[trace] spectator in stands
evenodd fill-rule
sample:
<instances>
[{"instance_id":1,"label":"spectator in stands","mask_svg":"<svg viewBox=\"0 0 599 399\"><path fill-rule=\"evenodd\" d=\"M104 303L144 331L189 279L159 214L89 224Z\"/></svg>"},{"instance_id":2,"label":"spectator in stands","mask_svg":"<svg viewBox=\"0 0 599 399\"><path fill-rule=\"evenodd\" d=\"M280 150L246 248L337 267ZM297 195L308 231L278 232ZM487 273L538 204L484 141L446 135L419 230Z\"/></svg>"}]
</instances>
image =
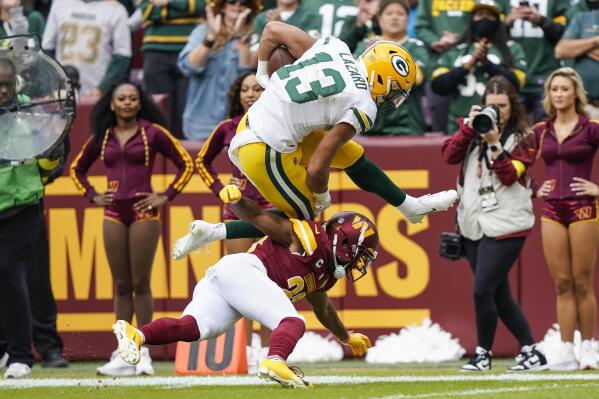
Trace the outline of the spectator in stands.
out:
<instances>
[{"instance_id":1,"label":"spectator in stands","mask_svg":"<svg viewBox=\"0 0 599 399\"><path fill-rule=\"evenodd\" d=\"M81 75L81 96L99 96L106 93L111 84L121 80L127 76L131 57L131 36L127 23L128 16L125 8L118 2L106 0L87 1L83 0L54 0L52 5L43 37L42 46L44 50L54 55L60 63L73 65L78 69Z\"/></svg>"},{"instance_id":2,"label":"spectator in stands","mask_svg":"<svg viewBox=\"0 0 599 399\"><path fill-rule=\"evenodd\" d=\"M483 106L493 106L498 115L486 119L488 130L483 128L481 121L485 117L479 104L471 106L468 118L458 118L458 131L444 142L442 152L444 160L449 164L462 164L459 179L460 201L457 213L457 220L466 257L474 274L474 298L478 344L475 353L468 363L461 367L461 371L487 371L491 369L493 343L499 317L522 346L515 366L508 368L512 371L543 370L547 368L546 358L535 346L528 320L512 296L509 281L509 272L521 251L528 233L534 224L534 216L532 208L530 181L526 171L534 162L534 137L528 126L526 115L512 83L502 76L495 76L488 81L481 99Z\"/></svg>"},{"instance_id":3,"label":"spectator in stands","mask_svg":"<svg viewBox=\"0 0 599 399\"><path fill-rule=\"evenodd\" d=\"M217 124L226 117L226 97L223 92L224 88L228 88L240 73L253 68L250 53L249 37L252 31L252 22L260 7L259 0L218 0L206 9L207 21L196 27L190 36L187 44L179 55L178 66L185 75L191 77L187 95L186 105L183 118L183 131L186 139L201 140L206 139Z\"/></svg>"},{"instance_id":4,"label":"spectator in stands","mask_svg":"<svg viewBox=\"0 0 599 399\"><path fill-rule=\"evenodd\" d=\"M421 108L421 92L422 84L426 76L426 68L428 64L428 52L423 42L408 37L407 33L409 6L407 0L382 0L377 15L377 20L381 30L381 35L367 37L358 45L354 54L356 58L369 46L378 40L388 40L398 43L408 50L413 57L417 67L416 82L404 104L391 112L379 111L374 126L364 134L371 135L419 135L425 132L425 124Z\"/></svg>"},{"instance_id":5,"label":"spectator in stands","mask_svg":"<svg viewBox=\"0 0 599 399\"><path fill-rule=\"evenodd\" d=\"M144 83L148 93L153 94L165 93L169 95L170 113L169 129L180 135L188 83L188 79L179 69L177 65L178 54L185 46L194 27L202 21L201 17L203 13L203 1L197 2L193 0L143 0L139 8L147 25L145 29L142 48L144 61L143 65Z\"/></svg>"},{"instance_id":6,"label":"spectator in stands","mask_svg":"<svg viewBox=\"0 0 599 399\"><path fill-rule=\"evenodd\" d=\"M525 81L526 60L520 45L512 41L508 41L507 33L504 25L501 21L502 12L498 5L492 0L477 0L470 19L469 26L464 39L459 45L444 53L440 58L437 67L432 75L431 87L437 94L449 96L449 119L446 132L450 133L457 130L457 117L467 115L471 106L478 103L489 78L498 75L504 76L517 88L522 87Z\"/></svg>"},{"instance_id":7,"label":"spectator in stands","mask_svg":"<svg viewBox=\"0 0 599 399\"><path fill-rule=\"evenodd\" d=\"M430 67L433 70L439 57L457 45L467 30L471 17L473 1L450 2L443 0L419 0L415 25L416 38L424 42L431 52ZM430 111L432 128L436 131L446 131L448 116L448 99L443 96L439 96L426 85L426 95L427 105Z\"/></svg>"},{"instance_id":8,"label":"spectator in stands","mask_svg":"<svg viewBox=\"0 0 599 399\"><path fill-rule=\"evenodd\" d=\"M238 124L249 108L260 96L264 89L257 81L254 72L245 72L240 75L231 86L228 93L228 104L227 119L218 125L204 144L197 156L195 163L201 177L218 199L219 191L224 187L212 165L215 158L228 147L236 132ZM273 208L260 194L248 179L229 160L229 166L232 171L232 177L229 183L237 185L245 197L255 200L263 209ZM225 240L225 247L228 254L245 252L258 240L251 238ZM224 204L222 217L224 221L239 220L228 204ZM252 327L252 321L248 319L246 323L246 328L248 347L251 347ZM253 358L254 353L248 349L248 366L257 366L257 362L262 359L265 355L259 358ZM269 339L268 331L264 326L261 332L262 346L267 348Z\"/></svg>"},{"instance_id":9,"label":"spectator in stands","mask_svg":"<svg viewBox=\"0 0 599 399\"><path fill-rule=\"evenodd\" d=\"M365 37L381 35L381 30L377 18L377 14L380 8L380 0L358 0L358 12L356 16L346 18L339 36L340 39L346 43L352 52L356 53L356 49L358 45Z\"/></svg>"},{"instance_id":10,"label":"spectator in stands","mask_svg":"<svg viewBox=\"0 0 599 399\"><path fill-rule=\"evenodd\" d=\"M504 22L510 31L511 37L524 49L527 65L526 81L524 86L521 90L521 96L525 109L531 120L535 122L539 121L545 117L542 105L543 85L548 75L559 66L559 62L554 55L554 48L564 31L570 6L569 2L558 0L547 0L542 6L536 7L527 1L520 1L518 6L511 7L511 11Z\"/></svg>"},{"instance_id":11,"label":"spectator in stands","mask_svg":"<svg viewBox=\"0 0 599 399\"><path fill-rule=\"evenodd\" d=\"M597 72L599 69L599 0L586 0L588 11L580 11L572 19L562 37L555 48L555 56L559 59L574 59L574 68L582 78L588 97L588 101L586 111L592 119L599 119L599 75Z\"/></svg>"},{"instance_id":12,"label":"spectator in stands","mask_svg":"<svg viewBox=\"0 0 599 399\"><path fill-rule=\"evenodd\" d=\"M596 199L599 195L599 185L590 181L593 159L599 145L599 123L589 119L584 110L586 103L585 91L581 77L573 68L565 67L554 71L548 78L545 84L544 108L549 118L533 127L538 143L537 157L542 157L546 165L546 179L537 192L537 196L545 199L542 221L542 235L545 257L556 288L557 300L557 314L563 346L552 360L551 368L557 370L598 369L597 357L591 341L595 337L597 314L597 308L594 289L594 273L599 243L599 229ZM574 355L574 333L577 323L580 329L582 338L579 362Z\"/></svg>"},{"instance_id":13,"label":"spectator in stands","mask_svg":"<svg viewBox=\"0 0 599 399\"><path fill-rule=\"evenodd\" d=\"M322 17L317 12L309 7L299 0L277 0L277 7L264 11L257 15L253 27L253 34L251 38L251 50L253 54L252 61L257 62L257 51L259 46L260 38L266 24L271 21L282 21L299 28L303 30L315 38L320 38L321 23Z\"/></svg>"},{"instance_id":14,"label":"spectator in stands","mask_svg":"<svg viewBox=\"0 0 599 399\"><path fill-rule=\"evenodd\" d=\"M159 209L183 190L194 170L191 157L176 139L166 130L164 117L148 95L139 87L129 83L121 83L111 87L98 101L91 112L90 120L93 136L86 143L70 167L71 177L82 195L95 205L104 207L103 237L105 249L115 286L115 318L131 321L134 313L139 325L152 321L152 297L150 289L151 268L161 229ZM135 367L123 362L115 352L108 363L97 369L98 374L117 376L139 374L154 374L147 348L142 351L141 361ZM178 172L173 181L164 193L155 193L151 186L151 175L157 153L161 153L177 166ZM106 164L107 190L103 193L98 193L87 180L87 171L99 157Z\"/></svg>"},{"instance_id":15,"label":"spectator in stands","mask_svg":"<svg viewBox=\"0 0 599 399\"><path fill-rule=\"evenodd\" d=\"M42 36L44 29L44 18L42 14L37 11L24 12L24 10L21 4L21 0L0 0L0 19L2 23L0 26L0 37L16 35L35 34L39 37Z\"/></svg>"}]
</instances>

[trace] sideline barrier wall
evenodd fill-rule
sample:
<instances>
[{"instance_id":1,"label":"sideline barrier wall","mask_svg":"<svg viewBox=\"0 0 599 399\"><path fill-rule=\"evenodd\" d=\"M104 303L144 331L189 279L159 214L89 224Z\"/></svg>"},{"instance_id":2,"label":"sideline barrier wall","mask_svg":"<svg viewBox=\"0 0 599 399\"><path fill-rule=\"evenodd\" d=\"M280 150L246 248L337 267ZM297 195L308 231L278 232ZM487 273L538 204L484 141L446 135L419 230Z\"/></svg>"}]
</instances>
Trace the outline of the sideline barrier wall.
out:
<instances>
[{"instance_id":1,"label":"sideline barrier wall","mask_svg":"<svg viewBox=\"0 0 599 399\"><path fill-rule=\"evenodd\" d=\"M345 209L361 212L376 222L380 235L379 257L373 269L354 286L343 279L330 292L347 328L368 334L374 344L378 336L398 331L402 327L429 317L460 340L461 345L471 352L476 343L472 296L472 276L466 261L450 262L437 256L440 232L453 230L455 211L433 214L417 225L408 225L399 212L372 194L359 191L343 172L331 173L330 188L334 202L327 215ZM110 330L114 319L112 299L112 280L103 247L102 234L103 209L93 206L79 195L69 178L67 165L65 175L47 188L46 205L50 246L50 273L59 311L58 329L65 341L65 354L71 358L107 358L117 344ZM177 317L186 305L196 283L206 269L225 253L221 243L211 243L209 255L204 251L194 253L186 259L174 261L169 255L173 242L186 233L189 221L200 218L213 222L221 221L221 203L195 173L185 191L161 211L163 227L153 266L152 285L156 317L167 315ZM432 134L423 137L379 138L358 138L366 149L367 156L385 170L396 183L414 196L454 187L459 167L444 165L439 150L446 137ZM529 318L536 339L540 339L555 320L554 290L543 256L538 222L510 276L513 292ZM92 103L84 98L71 134L70 163L89 136L88 119ZM159 155L154 166L153 186L156 191L162 191L172 180L174 167ZM498 355L514 355L519 348L517 343L500 323L493 350ZM106 185L101 162L97 162L90 171L91 180L100 192ZM157 359L174 357L175 344L163 347L152 347L152 356ZM309 329L324 331L304 302L301 307ZM201 146L200 142L182 142L194 159ZM217 171L227 171L224 152L217 161ZM543 178L544 170L541 162L533 167L533 175ZM542 203L535 199L535 212L539 215ZM167 101L161 97L159 102L163 108ZM229 176L225 173L220 177L226 182Z\"/></svg>"}]
</instances>

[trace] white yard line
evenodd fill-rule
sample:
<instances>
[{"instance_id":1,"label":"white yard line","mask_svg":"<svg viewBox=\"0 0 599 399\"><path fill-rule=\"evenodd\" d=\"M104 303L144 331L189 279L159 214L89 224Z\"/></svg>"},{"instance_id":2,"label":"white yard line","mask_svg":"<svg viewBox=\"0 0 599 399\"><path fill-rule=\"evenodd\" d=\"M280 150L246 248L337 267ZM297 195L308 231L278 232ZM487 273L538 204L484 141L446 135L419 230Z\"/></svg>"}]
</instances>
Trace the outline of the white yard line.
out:
<instances>
[{"instance_id":1,"label":"white yard line","mask_svg":"<svg viewBox=\"0 0 599 399\"><path fill-rule=\"evenodd\" d=\"M222 386L261 385L266 383L254 376L175 376L171 377L134 377L112 378L39 378L0 380L0 390L5 389L37 388L50 387L103 387L126 386L161 386L173 388L200 386ZM446 382L481 381L506 381L517 382L540 381L599 381L599 373L564 373L560 374L540 373L523 374L469 375L410 376L383 376L379 377L363 376L338 376L334 375L328 376L317 375L305 377L315 385L328 384L338 385L378 383Z\"/></svg>"},{"instance_id":2,"label":"white yard line","mask_svg":"<svg viewBox=\"0 0 599 399\"><path fill-rule=\"evenodd\" d=\"M545 391L555 389L564 389L580 387L580 384L544 384L546 385L541 385L521 387L504 388L482 389L478 389L455 391L449 391L424 394L399 394L375 398L371 399L421 399L439 397L450 397L454 396L456 397L473 396L505 393L514 392ZM589 384L585 387L599 387L599 384Z\"/></svg>"}]
</instances>

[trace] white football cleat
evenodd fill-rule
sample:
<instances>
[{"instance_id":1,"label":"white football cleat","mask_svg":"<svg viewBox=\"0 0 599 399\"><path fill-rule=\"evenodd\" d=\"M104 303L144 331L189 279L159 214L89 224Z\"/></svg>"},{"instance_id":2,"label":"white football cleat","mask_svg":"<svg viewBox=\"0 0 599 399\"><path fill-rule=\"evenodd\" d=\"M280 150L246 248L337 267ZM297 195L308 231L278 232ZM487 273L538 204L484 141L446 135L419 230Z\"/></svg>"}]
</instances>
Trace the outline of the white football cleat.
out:
<instances>
[{"instance_id":1,"label":"white football cleat","mask_svg":"<svg viewBox=\"0 0 599 399\"><path fill-rule=\"evenodd\" d=\"M189 254L189 252L194 251L211 242L215 241L214 234L215 227L219 225L206 222L202 220L194 220L189 227L189 233L177 240L174 245L172 253L172 257L177 260L183 258Z\"/></svg>"},{"instance_id":2,"label":"white football cleat","mask_svg":"<svg viewBox=\"0 0 599 399\"><path fill-rule=\"evenodd\" d=\"M21 378L29 376L31 374L31 370L29 366L25 364L19 363L13 363L8 366L8 368L4 374L4 378L6 379Z\"/></svg>"},{"instance_id":3,"label":"white football cleat","mask_svg":"<svg viewBox=\"0 0 599 399\"><path fill-rule=\"evenodd\" d=\"M425 195L417 198L407 197L405 202L398 207L398 208L408 221L414 224L421 223L424 217L429 214L434 212L445 211L450 208L454 204L458 197L457 190L447 190L436 193Z\"/></svg>"},{"instance_id":4,"label":"white football cleat","mask_svg":"<svg viewBox=\"0 0 599 399\"><path fill-rule=\"evenodd\" d=\"M263 379L277 382L287 388L312 388L312 384L303 379L303 373L298 369L294 367L290 368L285 362L277 356L264 358L259 364L258 371L258 376Z\"/></svg>"},{"instance_id":5,"label":"white football cleat","mask_svg":"<svg viewBox=\"0 0 599 399\"><path fill-rule=\"evenodd\" d=\"M114 376L114 377L123 376L130 376L135 375L135 366L127 363L120 357L116 349L111 356L111 360L102 366L96 369L96 373L99 375Z\"/></svg>"}]
</instances>

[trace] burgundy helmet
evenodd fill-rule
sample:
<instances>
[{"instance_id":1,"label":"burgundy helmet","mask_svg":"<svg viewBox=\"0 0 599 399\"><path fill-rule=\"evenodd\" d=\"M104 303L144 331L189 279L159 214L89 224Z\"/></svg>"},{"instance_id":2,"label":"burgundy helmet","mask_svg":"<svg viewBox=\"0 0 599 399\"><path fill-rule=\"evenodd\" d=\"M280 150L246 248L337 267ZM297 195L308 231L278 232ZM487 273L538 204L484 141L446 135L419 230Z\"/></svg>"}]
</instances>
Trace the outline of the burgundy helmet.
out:
<instances>
[{"instance_id":1,"label":"burgundy helmet","mask_svg":"<svg viewBox=\"0 0 599 399\"><path fill-rule=\"evenodd\" d=\"M355 212L341 212L334 215L326 224L326 231L332 243L334 263L331 267L331 272L335 278L340 279L346 276L353 282L357 281L366 274L368 268L376 258L377 254L378 238L378 233L375 224L363 215Z\"/></svg>"}]
</instances>

